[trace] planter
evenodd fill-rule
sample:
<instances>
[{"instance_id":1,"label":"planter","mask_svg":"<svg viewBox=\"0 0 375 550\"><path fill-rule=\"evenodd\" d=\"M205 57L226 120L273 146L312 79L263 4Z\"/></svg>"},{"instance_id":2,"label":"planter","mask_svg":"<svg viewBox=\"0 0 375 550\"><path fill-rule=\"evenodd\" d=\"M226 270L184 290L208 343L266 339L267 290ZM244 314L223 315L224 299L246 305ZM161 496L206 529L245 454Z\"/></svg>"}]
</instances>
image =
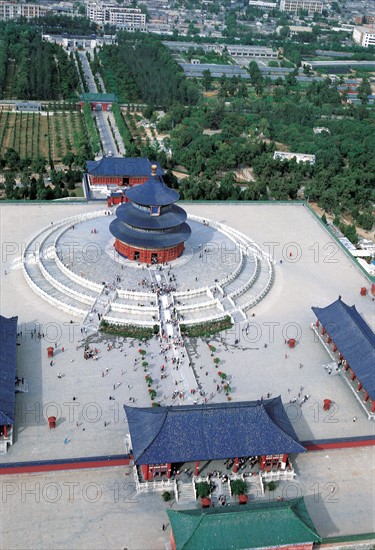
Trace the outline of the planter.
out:
<instances>
[{"instance_id":1,"label":"planter","mask_svg":"<svg viewBox=\"0 0 375 550\"><path fill-rule=\"evenodd\" d=\"M240 505L247 504L248 500L248 496L244 494L240 494L242 495L239 495L239 503Z\"/></svg>"},{"instance_id":2,"label":"planter","mask_svg":"<svg viewBox=\"0 0 375 550\"><path fill-rule=\"evenodd\" d=\"M210 498L206 497L203 497L201 503L202 501L202 508L208 508L210 507L212 503Z\"/></svg>"}]
</instances>

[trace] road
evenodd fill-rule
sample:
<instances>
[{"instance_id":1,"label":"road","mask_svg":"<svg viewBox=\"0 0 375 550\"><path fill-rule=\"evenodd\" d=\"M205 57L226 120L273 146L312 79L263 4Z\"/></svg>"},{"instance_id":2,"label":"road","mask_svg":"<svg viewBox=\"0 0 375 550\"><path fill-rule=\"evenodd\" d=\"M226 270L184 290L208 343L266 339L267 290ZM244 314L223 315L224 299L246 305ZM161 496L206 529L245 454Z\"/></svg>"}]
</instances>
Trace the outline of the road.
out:
<instances>
[{"instance_id":1,"label":"road","mask_svg":"<svg viewBox=\"0 0 375 550\"><path fill-rule=\"evenodd\" d=\"M93 111L93 116L96 118L98 130L99 131L102 145L103 155L112 156L116 157L125 155L125 149L123 141L117 128L113 114L109 112L99 111ZM80 51L79 53L89 90L90 93L98 93L93 74L92 73L91 68L88 62L85 51ZM118 144L119 150L117 148L111 129L112 126ZM104 84L101 80L103 89L103 93L105 93ZM111 125L110 127L109 120Z\"/></svg>"}]
</instances>

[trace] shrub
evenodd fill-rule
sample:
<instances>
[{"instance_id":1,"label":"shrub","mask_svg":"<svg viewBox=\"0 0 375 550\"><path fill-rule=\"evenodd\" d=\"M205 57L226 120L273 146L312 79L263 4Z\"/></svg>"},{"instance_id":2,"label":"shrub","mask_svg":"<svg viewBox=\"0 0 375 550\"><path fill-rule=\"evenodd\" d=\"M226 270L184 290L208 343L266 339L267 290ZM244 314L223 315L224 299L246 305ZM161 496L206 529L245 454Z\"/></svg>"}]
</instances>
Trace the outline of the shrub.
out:
<instances>
[{"instance_id":1,"label":"shrub","mask_svg":"<svg viewBox=\"0 0 375 550\"><path fill-rule=\"evenodd\" d=\"M230 482L231 486L231 490L233 495L238 495L236 496L248 494L247 493L248 489L248 483L240 479L237 479Z\"/></svg>"},{"instance_id":2,"label":"shrub","mask_svg":"<svg viewBox=\"0 0 375 550\"><path fill-rule=\"evenodd\" d=\"M196 484L196 488L197 496L201 498L205 498L209 496L211 492L211 485L207 482L201 482Z\"/></svg>"},{"instance_id":3,"label":"shrub","mask_svg":"<svg viewBox=\"0 0 375 550\"><path fill-rule=\"evenodd\" d=\"M173 494L169 491L164 491L161 496L164 501L164 502L168 502L172 500L173 498Z\"/></svg>"}]
</instances>

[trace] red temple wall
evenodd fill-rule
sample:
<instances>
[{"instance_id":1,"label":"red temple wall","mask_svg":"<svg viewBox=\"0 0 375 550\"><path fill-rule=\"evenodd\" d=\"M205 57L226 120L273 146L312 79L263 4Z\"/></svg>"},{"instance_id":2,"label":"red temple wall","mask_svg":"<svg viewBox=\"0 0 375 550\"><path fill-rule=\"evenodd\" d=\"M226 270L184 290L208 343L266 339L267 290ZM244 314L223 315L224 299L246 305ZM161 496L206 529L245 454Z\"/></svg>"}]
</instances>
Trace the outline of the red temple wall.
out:
<instances>
[{"instance_id":1,"label":"red temple wall","mask_svg":"<svg viewBox=\"0 0 375 550\"><path fill-rule=\"evenodd\" d=\"M139 253L139 257L136 261L143 263L152 263L152 255L157 254L158 263L168 262L173 260L179 257L183 253L184 247L184 243L180 243L170 248L166 249L147 249L137 248L126 244L117 239L116 239L114 246L118 253L126 257L131 260L134 260L134 256L137 251Z\"/></svg>"},{"instance_id":2,"label":"red temple wall","mask_svg":"<svg viewBox=\"0 0 375 550\"><path fill-rule=\"evenodd\" d=\"M125 173L122 177L108 176L96 176L90 175L91 185L112 185L123 186L123 179L127 177ZM129 177L129 186L132 187L132 186L145 183L149 177Z\"/></svg>"}]
</instances>

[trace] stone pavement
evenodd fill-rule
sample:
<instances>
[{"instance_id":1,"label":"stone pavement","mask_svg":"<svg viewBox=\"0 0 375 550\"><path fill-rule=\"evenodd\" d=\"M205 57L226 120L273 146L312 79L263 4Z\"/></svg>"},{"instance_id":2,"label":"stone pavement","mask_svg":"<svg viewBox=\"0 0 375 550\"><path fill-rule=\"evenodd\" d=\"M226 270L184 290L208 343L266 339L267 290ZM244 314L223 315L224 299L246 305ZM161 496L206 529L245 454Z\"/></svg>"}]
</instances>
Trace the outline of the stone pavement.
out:
<instances>
[{"instance_id":1,"label":"stone pavement","mask_svg":"<svg viewBox=\"0 0 375 550\"><path fill-rule=\"evenodd\" d=\"M191 366L184 364L184 373L191 369L207 395L215 401L225 401L223 392L217 393L217 370L227 373L234 400L258 399L268 393L274 396L280 394L299 438L304 439L368 435L374 433L374 424L369 422L341 378L328 375L323 366L330 360L308 327L314 320L311 305L324 306L341 296L348 305L355 304L370 326L374 327L374 304L370 296L360 297L359 288L370 285L351 261L307 210L301 206L271 204L226 205L204 204L186 205L189 213L217 220L245 233L274 254L277 261L273 286L268 294L248 315L248 320L209 340L191 339L185 343ZM30 204L1 205L2 264L1 273L1 314L7 316L18 315L23 334L18 348L17 373L29 383L29 393L16 395L16 442L0 460L4 462L126 453L127 427L121 407L133 396L138 407L151 405L143 368L139 364L139 341L95 337L88 345L98 349L98 360L83 358L85 339L74 319L40 299L27 285L21 272L19 258L22 248L32 234L52 220L101 209L102 205ZM369 531L374 529L371 515L362 512L373 495L368 479L372 479L373 448L326 452L337 463L336 478L342 480L343 500L336 508L318 507L314 517L325 532L335 534L354 530ZM160 378L163 359L157 338L144 345L150 373L158 387L157 399L170 404L177 373L168 363L167 378ZM298 478L309 495L316 476L324 480L325 470L319 473L320 453L309 453L293 462L299 467ZM74 522L79 547L94 547L95 539L79 519L72 520L69 512L51 541L70 541L63 535L69 520ZM46 520L50 509L39 507L40 519L35 524L34 547L48 547ZM144 507L141 517L144 525L150 521L145 537L154 529L151 508ZM46 416L53 410L57 411L59 420L56 430L48 430ZM108 547L116 547L109 517L105 514L108 528L102 531L109 540ZM214 259L218 269L231 270L226 258L218 253ZM57 351L52 368L46 352L47 346L57 343ZM296 402L301 385L310 398L302 407ZM294 350L286 349L285 338L297 337L298 345ZM326 397L334 401L334 409L326 413L321 408ZM220 359L220 366L215 369L208 342L217 348L214 356ZM362 508L356 498L358 487L367 494ZM31 332L37 326L45 334L44 339L31 338ZM92 515L102 527L103 512ZM183 402L193 403L195 396L188 394ZM154 548L163 547L162 537L156 541ZM15 533L8 527L5 533L9 538ZM160 496L154 496L155 500L160 507ZM144 536L136 530L135 537ZM19 513L16 504L12 511Z\"/></svg>"}]
</instances>

